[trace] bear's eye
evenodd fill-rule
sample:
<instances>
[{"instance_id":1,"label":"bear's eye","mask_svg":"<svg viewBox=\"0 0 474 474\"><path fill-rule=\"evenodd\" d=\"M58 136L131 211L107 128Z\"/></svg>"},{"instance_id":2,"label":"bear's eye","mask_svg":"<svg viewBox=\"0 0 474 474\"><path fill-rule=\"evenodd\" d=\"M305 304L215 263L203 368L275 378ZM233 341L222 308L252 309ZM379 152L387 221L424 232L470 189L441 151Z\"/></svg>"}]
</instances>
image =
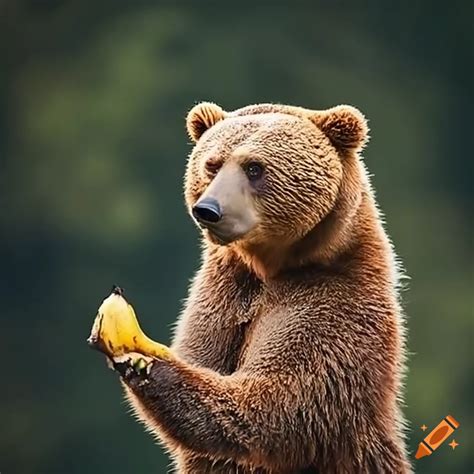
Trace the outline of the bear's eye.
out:
<instances>
[{"instance_id":1,"label":"bear's eye","mask_svg":"<svg viewBox=\"0 0 474 474\"><path fill-rule=\"evenodd\" d=\"M205 164L205 167L206 171L212 175L216 174L220 169L222 167L222 163L219 161L212 160L208 160Z\"/></svg>"},{"instance_id":2,"label":"bear's eye","mask_svg":"<svg viewBox=\"0 0 474 474\"><path fill-rule=\"evenodd\" d=\"M263 165L257 162L249 162L245 167L245 172L247 176L250 181L255 181L261 178L264 170Z\"/></svg>"}]
</instances>

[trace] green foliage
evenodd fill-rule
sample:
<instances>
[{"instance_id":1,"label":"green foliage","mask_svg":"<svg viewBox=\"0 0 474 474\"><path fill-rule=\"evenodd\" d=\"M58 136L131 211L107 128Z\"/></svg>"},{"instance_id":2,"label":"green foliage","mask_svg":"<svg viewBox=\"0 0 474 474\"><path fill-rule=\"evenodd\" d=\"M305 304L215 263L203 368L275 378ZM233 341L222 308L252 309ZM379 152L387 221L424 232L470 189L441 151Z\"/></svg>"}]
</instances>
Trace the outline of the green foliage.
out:
<instances>
[{"instance_id":1,"label":"green foliage","mask_svg":"<svg viewBox=\"0 0 474 474\"><path fill-rule=\"evenodd\" d=\"M4 53L0 81L0 217L3 306L0 329L4 368L0 433L0 471L7 473L140 473L165 472L168 458L127 412L116 377L85 343L97 307L113 282L125 287L149 335L166 343L198 259L198 237L182 203L182 176L189 145L184 129L184 114L198 100L212 100L229 109L260 101L286 102L320 109L344 102L358 106L370 119L372 139L365 154L389 232L411 278L404 300L408 319L410 354L406 414L410 424L410 446L413 451L422 436L419 425L433 426L450 413L462 424L455 437L461 445L454 451L443 445L435 455L416 462L418 473L472 472L472 380L472 223L469 219L471 152L457 137L469 135L468 85L464 71L470 42L461 38L468 29L470 1L452 2L446 11L435 2L401 3L390 7L372 1L361 6L327 2L228 7L209 4L172 6L140 2L13 1L0 4L0 40Z\"/></svg>"}]
</instances>

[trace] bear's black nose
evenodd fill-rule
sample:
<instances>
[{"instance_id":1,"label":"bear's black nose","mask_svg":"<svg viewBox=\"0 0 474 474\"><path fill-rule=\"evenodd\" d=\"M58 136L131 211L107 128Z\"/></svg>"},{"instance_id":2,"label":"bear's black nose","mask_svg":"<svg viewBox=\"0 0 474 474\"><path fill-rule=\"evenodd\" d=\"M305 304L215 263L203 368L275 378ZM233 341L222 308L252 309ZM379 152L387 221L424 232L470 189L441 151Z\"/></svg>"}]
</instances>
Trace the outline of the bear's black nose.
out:
<instances>
[{"instance_id":1,"label":"bear's black nose","mask_svg":"<svg viewBox=\"0 0 474 474\"><path fill-rule=\"evenodd\" d=\"M206 198L200 201L193 207L192 212L197 221L203 224L210 223L216 223L220 220L222 216L221 211L219 204L215 199L211 198Z\"/></svg>"}]
</instances>

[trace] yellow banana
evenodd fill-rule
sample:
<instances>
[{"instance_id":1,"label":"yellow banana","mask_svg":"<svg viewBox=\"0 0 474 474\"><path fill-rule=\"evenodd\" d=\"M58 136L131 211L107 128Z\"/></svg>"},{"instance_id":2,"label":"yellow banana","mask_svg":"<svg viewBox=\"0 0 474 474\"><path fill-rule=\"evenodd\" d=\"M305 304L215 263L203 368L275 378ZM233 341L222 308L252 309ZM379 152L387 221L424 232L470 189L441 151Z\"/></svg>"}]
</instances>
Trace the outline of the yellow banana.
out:
<instances>
[{"instance_id":1,"label":"yellow banana","mask_svg":"<svg viewBox=\"0 0 474 474\"><path fill-rule=\"evenodd\" d=\"M139 325L134 309L126 300L123 295L123 291L119 287L114 287L111 295L104 300L99 309L92 328L91 334L87 341L90 346L104 353L110 357L115 358L130 353L136 353L160 359L171 359L171 352L169 348L152 340L144 334Z\"/></svg>"}]
</instances>

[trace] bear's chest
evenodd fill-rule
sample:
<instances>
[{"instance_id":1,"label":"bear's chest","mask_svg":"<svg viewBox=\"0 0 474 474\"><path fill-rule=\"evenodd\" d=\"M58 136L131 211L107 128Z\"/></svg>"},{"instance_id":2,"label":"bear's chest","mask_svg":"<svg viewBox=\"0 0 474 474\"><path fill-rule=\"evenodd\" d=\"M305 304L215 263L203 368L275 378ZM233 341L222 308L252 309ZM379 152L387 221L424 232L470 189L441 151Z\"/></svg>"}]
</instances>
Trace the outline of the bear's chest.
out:
<instances>
[{"instance_id":1,"label":"bear's chest","mask_svg":"<svg viewBox=\"0 0 474 474\"><path fill-rule=\"evenodd\" d=\"M238 368L251 340L255 328L264 311L272 304L267 290L261 282L255 278L242 278L235 281L234 285L228 286L225 292L219 292L217 287L211 298L200 300L199 304L193 305L189 308L188 322L182 332L183 336L179 342L179 354L189 361L200 366L212 369L224 375L231 374Z\"/></svg>"}]
</instances>

